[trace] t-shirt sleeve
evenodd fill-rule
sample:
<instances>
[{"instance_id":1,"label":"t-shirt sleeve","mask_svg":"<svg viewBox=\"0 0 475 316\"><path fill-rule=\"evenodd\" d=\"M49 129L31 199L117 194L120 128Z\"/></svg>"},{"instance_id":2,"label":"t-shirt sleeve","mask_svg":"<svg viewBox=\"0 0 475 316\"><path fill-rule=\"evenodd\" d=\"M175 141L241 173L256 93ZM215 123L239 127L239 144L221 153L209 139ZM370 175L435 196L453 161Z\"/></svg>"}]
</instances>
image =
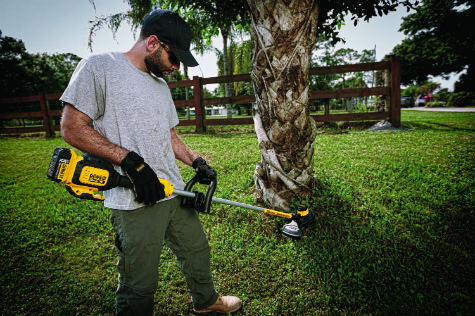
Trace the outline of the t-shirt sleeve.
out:
<instances>
[{"instance_id":1,"label":"t-shirt sleeve","mask_svg":"<svg viewBox=\"0 0 475 316\"><path fill-rule=\"evenodd\" d=\"M59 100L72 105L78 110L89 116L92 120L96 120L104 115L105 105L104 76L99 60L82 59L79 63L74 72L71 78L68 86Z\"/></svg>"}]
</instances>

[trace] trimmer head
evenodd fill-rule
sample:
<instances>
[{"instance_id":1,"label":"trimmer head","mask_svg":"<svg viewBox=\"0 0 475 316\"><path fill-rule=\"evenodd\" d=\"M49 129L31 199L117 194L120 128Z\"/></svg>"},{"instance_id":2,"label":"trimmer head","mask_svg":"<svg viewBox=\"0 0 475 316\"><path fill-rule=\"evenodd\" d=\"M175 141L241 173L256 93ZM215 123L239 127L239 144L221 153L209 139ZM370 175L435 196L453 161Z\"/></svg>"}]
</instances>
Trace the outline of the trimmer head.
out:
<instances>
[{"instance_id":1,"label":"trimmer head","mask_svg":"<svg viewBox=\"0 0 475 316\"><path fill-rule=\"evenodd\" d=\"M291 222L283 226L282 233L283 236L290 239L296 240L300 240L302 236L302 232L297 223L295 220L292 220Z\"/></svg>"},{"instance_id":2,"label":"trimmer head","mask_svg":"<svg viewBox=\"0 0 475 316\"><path fill-rule=\"evenodd\" d=\"M298 206L297 214L298 217L282 227L282 235L287 238L295 240L300 240L303 234L301 228L306 227L313 227L316 223L315 215L311 210L310 212L306 206L302 204Z\"/></svg>"},{"instance_id":3,"label":"trimmer head","mask_svg":"<svg viewBox=\"0 0 475 316\"><path fill-rule=\"evenodd\" d=\"M316 220L315 215L316 214L309 210L308 215L307 215L296 220L300 228L301 227L312 227L316 225Z\"/></svg>"}]
</instances>

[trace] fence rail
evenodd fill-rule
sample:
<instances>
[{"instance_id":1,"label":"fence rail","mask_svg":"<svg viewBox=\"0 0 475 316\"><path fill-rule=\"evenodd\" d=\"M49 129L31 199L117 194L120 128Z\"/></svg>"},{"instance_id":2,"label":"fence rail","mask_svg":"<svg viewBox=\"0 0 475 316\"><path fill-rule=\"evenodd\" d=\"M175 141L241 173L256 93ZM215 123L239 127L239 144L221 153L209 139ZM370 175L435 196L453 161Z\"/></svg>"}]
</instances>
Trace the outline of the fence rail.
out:
<instances>
[{"instance_id":1,"label":"fence rail","mask_svg":"<svg viewBox=\"0 0 475 316\"><path fill-rule=\"evenodd\" d=\"M392 55L388 61L314 68L309 69L309 75L324 75L351 72L374 71L386 70L390 76L390 85L383 87L311 91L309 100L326 99L324 115L312 115L313 119L318 122L358 121L389 120L395 128L400 126L400 58ZM233 104L251 102L256 102L255 95L236 96L217 98L203 98L203 85L210 84L241 82L251 81L251 74L241 74L216 77L204 78L196 76L191 80L168 82L169 88L193 87L193 100L186 100L174 101L175 107L195 107L195 120L180 120L178 126L196 126L196 132L203 132L207 126L220 125L240 125L253 124L253 118L213 119L207 119L203 108L208 105ZM42 117L44 127L5 128L0 128L0 133L21 133L44 132L49 136L55 131L59 131L61 127L52 125L50 118L54 116L62 116L62 110L48 110L46 101L59 99L63 93L47 94L40 93L34 96L0 99L0 105L5 104L33 102L40 102L41 111L13 113L0 113L0 120L20 118ZM384 95L389 96L390 106L390 112L357 113L343 114L329 114L328 99L352 97L364 97L373 95Z\"/></svg>"}]
</instances>

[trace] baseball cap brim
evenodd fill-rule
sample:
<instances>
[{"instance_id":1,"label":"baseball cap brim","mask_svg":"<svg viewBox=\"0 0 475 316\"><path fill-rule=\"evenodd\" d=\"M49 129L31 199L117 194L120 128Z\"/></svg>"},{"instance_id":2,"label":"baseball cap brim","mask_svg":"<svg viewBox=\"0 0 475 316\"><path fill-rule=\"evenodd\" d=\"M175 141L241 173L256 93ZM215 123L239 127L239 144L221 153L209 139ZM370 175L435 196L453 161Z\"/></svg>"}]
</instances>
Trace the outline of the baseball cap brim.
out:
<instances>
[{"instance_id":1,"label":"baseball cap brim","mask_svg":"<svg viewBox=\"0 0 475 316\"><path fill-rule=\"evenodd\" d=\"M194 67L199 65L195 58L193 56L190 51L183 50L172 46L173 45L169 45L169 47L179 60L185 65L189 67Z\"/></svg>"}]
</instances>

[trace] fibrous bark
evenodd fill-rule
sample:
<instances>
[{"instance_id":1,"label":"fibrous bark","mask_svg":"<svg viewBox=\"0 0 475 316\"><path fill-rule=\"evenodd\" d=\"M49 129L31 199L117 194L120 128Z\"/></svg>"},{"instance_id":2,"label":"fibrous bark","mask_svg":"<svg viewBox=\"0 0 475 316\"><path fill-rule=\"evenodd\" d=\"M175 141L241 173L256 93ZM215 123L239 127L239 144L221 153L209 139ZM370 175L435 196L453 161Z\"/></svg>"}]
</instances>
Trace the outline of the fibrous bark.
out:
<instances>
[{"instance_id":1,"label":"fibrous bark","mask_svg":"<svg viewBox=\"0 0 475 316\"><path fill-rule=\"evenodd\" d=\"M271 207L288 211L290 202L297 199L296 195L303 197L310 193L309 185L313 177L313 163L314 143L316 135L316 124L311 118L308 104L309 86L308 80L311 55L316 42L317 24L320 2L312 0L248 0L251 16L251 36L255 43L255 49L253 55L252 82L256 98L256 106L253 112L256 133L262 155L261 160L256 167L254 176L258 197Z\"/></svg>"}]
</instances>

